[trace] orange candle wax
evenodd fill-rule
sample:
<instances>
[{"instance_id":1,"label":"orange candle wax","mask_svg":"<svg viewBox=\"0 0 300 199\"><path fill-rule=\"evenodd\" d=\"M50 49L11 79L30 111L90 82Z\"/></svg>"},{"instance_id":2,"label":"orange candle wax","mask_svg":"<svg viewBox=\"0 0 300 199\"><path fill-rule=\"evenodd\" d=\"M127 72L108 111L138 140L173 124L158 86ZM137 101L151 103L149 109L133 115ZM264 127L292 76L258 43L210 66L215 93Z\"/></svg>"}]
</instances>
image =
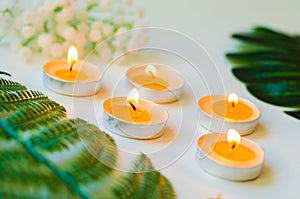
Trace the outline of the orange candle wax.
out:
<instances>
[{"instance_id":1,"label":"orange candle wax","mask_svg":"<svg viewBox=\"0 0 300 199\"><path fill-rule=\"evenodd\" d=\"M75 70L70 71L69 69L61 69L56 71L55 72L55 76L56 76L61 79L68 81L83 81L88 79L87 73L86 75L85 73Z\"/></svg>"},{"instance_id":2,"label":"orange candle wax","mask_svg":"<svg viewBox=\"0 0 300 199\"><path fill-rule=\"evenodd\" d=\"M144 87L155 90L166 90L168 87L168 82L167 82L163 79L159 77L156 77L154 78L148 75L139 75L141 76L137 76L132 79L135 83L143 86Z\"/></svg>"},{"instance_id":3,"label":"orange candle wax","mask_svg":"<svg viewBox=\"0 0 300 199\"><path fill-rule=\"evenodd\" d=\"M230 146L229 146L228 142L224 141L220 141L215 144L213 150L219 155L227 159L235 161L246 161L253 160L255 157L255 153L247 147L242 145L240 145L236 148L232 150L230 150Z\"/></svg>"},{"instance_id":4,"label":"orange candle wax","mask_svg":"<svg viewBox=\"0 0 300 199\"><path fill-rule=\"evenodd\" d=\"M105 101L104 105L104 109L110 114L121 120L129 122L140 123L147 123L151 122L151 116L149 112L142 108L136 108L135 112L132 107L124 103L124 104L114 103L113 99L108 99L110 100Z\"/></svg>"}]
</instances>

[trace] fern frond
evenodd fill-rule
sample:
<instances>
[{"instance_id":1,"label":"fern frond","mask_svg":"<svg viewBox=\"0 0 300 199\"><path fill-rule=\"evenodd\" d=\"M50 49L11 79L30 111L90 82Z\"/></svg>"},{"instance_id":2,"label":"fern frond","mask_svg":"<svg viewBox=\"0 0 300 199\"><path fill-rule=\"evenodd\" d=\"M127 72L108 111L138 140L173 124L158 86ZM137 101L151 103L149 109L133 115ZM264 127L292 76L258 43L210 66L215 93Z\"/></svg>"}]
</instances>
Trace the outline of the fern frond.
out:
<instances>
[{"instance_id":1,"label":"fern frond","mask_svg":"<svg viewBox=\"0 0 300 199\"><path fill-rule=\"evenodd\" d=\"M13 81L0 79L0 194L0 198L115 198L120 198L119 192L123 198L162 198L171 199L175 197L174 191L169 181L157 171L155 171L151 162L143 153L135 163L132 173L124 174L114 169L117 163L117 148L113 138L93 125L81 119L66 119L66 111L64 107L53 101L40 92L27 90L24 86ZM55 159L63 152L63 158Z\"/></svg>"},{"instance_id":2,"label":"fern frond","mask_svg":"<svg viewBox=\"0 0 300 199\"><path fill-rule=\"evenodd\" d=\"M26 90L23 90L19 91L12 91L0 93L0 112L7 112L16 110L26 106L33 102L39 101L38 102L46 101L50 101L47 96L46 96L42 93L38 91Z\"/></svg>"},{"instance_id":3,"label":"fern frond","mask_svg":"<svg viewBox=\"0 0 300 199\"><path fill-rule=\"evenodd\" d=\"M11 77L11 74L7 72L3 71L0 71L0 75L5 75Z\"/></svg>"},{"instance_id":4,"label":"fern frond","mask_svg":"<svg viewBox=\"0 0 300 199\"><path fill-rule=\"evenodd\" d=\"M16 91L11 91L5 92L0 94L0 102L3 103L9 103L21 101L30 100L38 99L43 98L47 98L44 94L38 91L28 90L18 90Z\"/></svg>"},{"instance_id":5,"label":"fern frond","mask_svg":"<svg viewBox=\"0 0 300 199\"><path fill-rule=\"evenodd\" d=\"M26 87L19 83L9 80L1 78L0 79L0 93L6 92L9 91L13 91L26 90Z\"/></svg>"},{"instance_id":6,"label":"fern frond","mask_svg":"<svg viewBox=\"0 0 300 199\"><path fill-rule=\"evenodd\" d=\"M97 157L95 157L84 147L78 154L71 158L69 157L60 168L76 178L80 182L86 182L102 178L104 176L112 172L112 167L114 167L116 163L116 158L117 151L115 143L103 132L99 130L96 126L89 124L85 121L80 119L74 119L70 120L64 120L47 125L45 125L30 137L30 142L35 146L41 149L46 153L68 149L70 145L82 141Z\"/></svg>"},{"instance_id":7,"label":"fern frond","mask_svg":"<svg viewBox=\"0 0 300 199\"><path fill-rule=\"evenodd\" d=\"M169 181L157 171L155 171L153 166L151 162L145 154L141 154L138 159L134 164L133 169L133 173L129 173L122 177L118 182L113 188L114 197L125 198L123 199L130 198L142 198L149 199L164 198L168 198L172 199L176 197L176 195Z\"/></svg>"},{"instance_id":8,"label":"fern frond","mask_svg":"<svg viewBox=\"0 0 300 199\"><path fill-rule=\"evenodd\" d=\"M53 198L66 199L75 199L80 198L63 185L60 188L60 183L56 184L56 189L59 189L59 191L55 190L49 190L47 184L43 183L38 186L24 186L24 184L20 183L9 182L3 181L3 183L0 182L0 194L1 198L6 199L49 199Z\"/></svg>"},{"instance_id":9,"label":"fern frond","mask_svg":"<svg viewBox=\"0 0 300 199\"><path fill-rule=\"evenodd\" d=\"M103 160L95 158L90 152L86 150L82 150L75 160L71 162L70 162L64 167L60 168L65 171L72 176L77 180L79 184L86 185L90 183L94 183L95 181L100 180L112 173L115 169L108 164L113 164L111 163L107 164L105 159ZM115 161L117 160L111 157L110 162Z\"/></svg>"},{"instance_id":10,"label":"fern frond","mask_svg":"<svg viewBox=\"0 0 300 199\"><path fill-rule=\"evenodd\" d=\"M0 183L0 192L1 196L6 195L11 195L11 189L12 187L16 190L18 194L22 192L27 193L23 196L27 195L30 190L38 190L47 188L49 192L54 192L59 193L68 192L66 185L61 182L47 167L42 164L38 162L19 145L15 147L8 147L0 149L0 174L1 178ZM29 197L34 197L36 198L41 196L36 193L32 192ZM12 184L13 186L7 186Z\"/></svg>"},{"instance_id":11,"label":"fern frond","mask_svg":"<svg viewBox=\"0 0 300 199\"><path fill-rule=\"evenodd\" d=\"M15 111L7 117L5 118L4 119L6 123L16 130L22 131L32 129L34 129L40 126L49 124L55 121L57 121L65 117L66 115L66 111L64 107L53 101L49 100L41 102L36 102L34 101L26 106Z\"/></svg>"},{"instance_id":12,"label":"fern frond","mask_svg":"<svg viewBox=\"0 0 300 199\"><path fill-rule=\"evenodd\" d=\"M68 146L68 145L73 144L80 141L78 136L78 132L81 127L88 124L84 121L82 120L78 120L73 119L69 120L61 120L56 122L52 122L48 124L43 125L42 127L33 132L30 138L30 142L35 146L43 150L48 153L50 152L59 151L70 148Z\"/></svg>"},{"instance_id":13,"label":"fern frond","mask_svg":"<svg viewBox=\"0 0 300 199\"><path fill-rule=\"evenodd\" d=\"M27 140L23 140L19 135L17 131L16 131L11 127L4 121L0 119L0 126L7 135L15 140L21 145L24 147L24 148L36 161L45 166L56 176L64 183L71 188L72 191L80 197L85 199L89 198L80 188L77 183L72 176L69 175L65 172L58 169L57 166L47 159L44 155L34 148L34 146Z\"/></svg>"},{"instance_id":14,"label":"fern frond","mask_svg":"<svg viewBox=\"0 0 300 199\"><path fill-rule=\"evenodd\" d=\"M111 137L104 132L99 130L95 125L88 124L84 121L83 125L78 128L78 123L82 123L82 121L78 119L74 121L76 125L79 138L82 142L84 147L81 151L77 156L72 158L68 161L64 163L61 168L73 176L76 176L76 179L81 183L86 182L90 182L93 180L98 180L109 174L113 171L117 161L117 149L115 143L111 141Z\"/></svg>"}]
</instances>

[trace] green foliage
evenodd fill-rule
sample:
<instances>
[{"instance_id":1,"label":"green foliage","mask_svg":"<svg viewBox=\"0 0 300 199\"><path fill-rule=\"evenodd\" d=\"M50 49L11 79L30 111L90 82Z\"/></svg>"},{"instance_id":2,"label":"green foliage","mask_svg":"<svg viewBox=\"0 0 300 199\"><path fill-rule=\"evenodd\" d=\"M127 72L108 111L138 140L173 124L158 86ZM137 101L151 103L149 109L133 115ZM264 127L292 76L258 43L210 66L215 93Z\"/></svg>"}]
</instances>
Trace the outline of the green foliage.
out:
<instances>
[{"instance_id":1,"label":"green foliage","mask_svg":"<svg viewBox=\"0 0 300 199\"><path fill-rule=\"evenodd\" d=\"M10 80L0 79L0 198L147 198L175 198L175 193L170 182L153 167L150 160L142 153L138 160L134 163L132 173L123 173L114 169L117 164L118 157L116 144L110 136L93 125L81 119L66 119L66 111L64 107L53 101L40 92L27 90L25 86Z\"/></svg>"},{"instance_id":2,"label":"green foliage","mask_svg":"<svg viewBox=\"0 0 300 199\"><path fill-rule=\"evenodd\" d=\"M246 84L248 90L256 97L268 103L276 105L288 107L293 110L284 112L295 118L300 119L300 41L300 37L286 34L281 32L264 27L256 27L250 32L233 34L232 37L242 43L239 47L239 52L232 53L228 53L227 56L235 65L232 71L235 76Z\"/></svg>"}]
</instances>

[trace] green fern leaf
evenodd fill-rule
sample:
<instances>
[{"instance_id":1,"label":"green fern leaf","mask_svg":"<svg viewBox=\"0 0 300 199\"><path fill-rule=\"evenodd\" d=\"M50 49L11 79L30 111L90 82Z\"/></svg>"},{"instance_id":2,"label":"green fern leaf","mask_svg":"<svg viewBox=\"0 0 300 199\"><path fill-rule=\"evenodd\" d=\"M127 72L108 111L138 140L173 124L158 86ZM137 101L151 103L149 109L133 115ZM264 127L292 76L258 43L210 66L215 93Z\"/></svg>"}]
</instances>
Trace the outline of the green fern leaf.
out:
<instances>
[{"instance_id":1,"label":"green fern leaf","mask_svg":"<svg viewBox=\"0 0 300 199\"><path fill-rule=\"evenodd\" d=\"M145 154L141 154L138 160L134 164L132 173L129 173L121 178L118 183L114 186L113 190L115 197L124 198L124 199L129 198L137 198L135 199L142 198L148 199L165 198L176 198L174 190L169 181L157 171L155 171L153 166L151 162Z\"/></svg>"},{"instance_id":2,"label":"green fern leaf","mask_svg":"<svg viewBox=\"0 0 300 199\"><path fill-rule=\"evenodd\" d=\"M24 197L41 197L41 195L36 195L39 194L29 190L37 190L41 189L41 185L45 186L45 183L50 191L51 190L53 192L68 193L67 187L46 167L38 162L31 156L19 145L15 146L6 148L0 150L0 174L1 178L0 185L0 196L8 196L16 198L21 196ZM17 188L18 192L16 193L11 190L12 187Z\"/></svg>"},{"instance_id":3,"label":"green fern leaf","mask_svg":"<svg viewBox=\"0 0 300 199\"><path fill-rule=\"evenodd\" d=\"M9 80L0 79L0 174L1 178L0 185L0 198L119 198L118 194L125 190L124 198L162 198L171 199L175 197L175 192L170 182L157 171L155 171L150 161L143 153L135 163L133 169L136 173L124 174L114 169L117 164L117 147L114 141L110 136L93 125L81 119L66 119L66 109L37 91L28 91L24 86ZM65 157L61 158L62 153Z\"/></svg>"},{"instance_id":4,"label":"green fern leaf","mask_svg":"<svg viewBox=\"0 0 300 199\"><path fill-rule=\"evenodd\" d=\"M26 106L19 109L15 111L11 114L5 118L5 120L9 125L17 130L21 130L22 131L36 128L43 125L49 124L55 121L57 121L65 117L66 115L66 111L64 107L53 101L48 100L40 103L41 102L36 102L34 101Z\"/></svg>"},{"instance_id":5,"label":"green fern leaf","mask_svg":"<svg viewBox=\"0 0 300 199\"><path fill-rule=\"evenodd\" d=\"M41 92L35 91L21 90L23 91L12 91L0 93L0 112L7 112L14 111L18 109L22 108L31 104L34 103L46 101L46 103L51 101L43 94Z\"/></svg>"},{"instance_id":6,"label":"green fern leaf","mask_svg":"<svg viewBox=\"0 0 300 199\"><path fill-rule=\"evenodd\" d=\"M4 71L0 71L0 75L5 75L11 77L11 74ZM1 40L1 39L0 38L0 40Z\"/></svg>"},{"instance_id":7,"label":"green fern leaf","mask_svg":"<svg viewBox=\"0 0 300 199\"><path fill-rule=\"evenodd\" d=\"M0 78L0 93L8 91L13 91L26 90L26 87L16 82L9 80Z\"/></svg>"}]
</instances>

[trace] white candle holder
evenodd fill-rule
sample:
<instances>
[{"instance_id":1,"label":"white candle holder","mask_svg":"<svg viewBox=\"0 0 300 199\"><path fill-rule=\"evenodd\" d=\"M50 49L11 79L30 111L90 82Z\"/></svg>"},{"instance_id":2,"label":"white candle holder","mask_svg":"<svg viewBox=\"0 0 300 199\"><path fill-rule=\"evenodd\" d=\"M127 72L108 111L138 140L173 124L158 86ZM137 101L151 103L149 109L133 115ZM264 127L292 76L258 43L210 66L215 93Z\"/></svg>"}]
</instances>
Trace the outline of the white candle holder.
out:
<instances>
[{"instance_id":1,"label":"white candle holder","mask_svg":"<svg viewBox=\"0 0 300 199\"><path fill-rule=\"evenodd\" d=\"M76 64L78 67L77 71L84 75L85 77L84 79L76 78L74 80L70 80L64 79L58 76L57 72L61 70L66 70L67 66L67 60L55 60L48 63L44 65L43 70L43 81L45 86L49 89L60 94L72 96L87 96L95 94L99 91L101 85L101 81L103 74L95 65L85 62L80 61Z\"/></svg>"},{"instance_id":2,"label":"white candle holder","mask_svg":"<svg viewBox=\"0 0 300 199\"><path fill-rule=\"evenodd\" d=\"M248 139L242 138L240 145L248 148L256 155L253 159L246 161L238 161L225 158L220 155L214 151L214 147L217 142L223 141L227 140L226 134L213 133L204 135L199 138L198 143L196 155L197 160L201 168L207 172L215 176L229 180L238 181L244 181L251 180L257 178L260 174L263 166L264 156L264 151L256 144Z\"/></svg>"},{"instance_id":3,"label":"white candle holder","mask_svg":"<svg viewBox=\"0 0 300 199\"><path fill-rule=\"evenodd\" d=\"M103 108L104 112L103 117L103 123L106 128L112 132L118 135L129 138L136 139L153 139L158 137L162 135L164 131L168 119L168 115L167 111L163 110L160 106L152 102L146 100L140 99L139 103L139 107L150 113L151 119L150 121L142 122L135 122L131 121L129 116L127 99L124 97L118 97L114 98L110 98L106 100L103 104Z\"/></svg>"},{"instance_id":4,"label":"white candle holder","mask_svg":"<svg viewBox=\"0 0 300 199\"><path fill-rule=\"evenodd\" d=\"M200 99L198 103L200 110L200 124L204 127L211 131L216 132L226 132L230 129L235 129L242 135L246 135L252 133L255 129L258 123L260 116L260 112L258 108L254 104L249 101L242 98L239 98L238 106L242 104L249 113L247 116L240 118L232 118L223 114L226 112L227 95L209 95L211 96L206 96ZM238 108L235 114L238 115L240 114Z\"/></svg>"},{"instance_id":5,"label":"white candle holder","mask_svg":"<svg viewBox=\"0 0 300 199\"><path fill-rule=\"evenodd\" d=\"M184 85L184 81L182 77L174 70L168 67L160 65L154 64L153 65L156 69L157 73L153 79L145 72L146 68L149 64L146 65L141 65L132 67L127 70L126 76L129 83L138 89L140 94L142 98L158 103L169 103L177 100L181 97L183 90ZM159 85L164 86L166 89L157 89L146 86L153 83Z\"/></svg>"}]
</instances>

